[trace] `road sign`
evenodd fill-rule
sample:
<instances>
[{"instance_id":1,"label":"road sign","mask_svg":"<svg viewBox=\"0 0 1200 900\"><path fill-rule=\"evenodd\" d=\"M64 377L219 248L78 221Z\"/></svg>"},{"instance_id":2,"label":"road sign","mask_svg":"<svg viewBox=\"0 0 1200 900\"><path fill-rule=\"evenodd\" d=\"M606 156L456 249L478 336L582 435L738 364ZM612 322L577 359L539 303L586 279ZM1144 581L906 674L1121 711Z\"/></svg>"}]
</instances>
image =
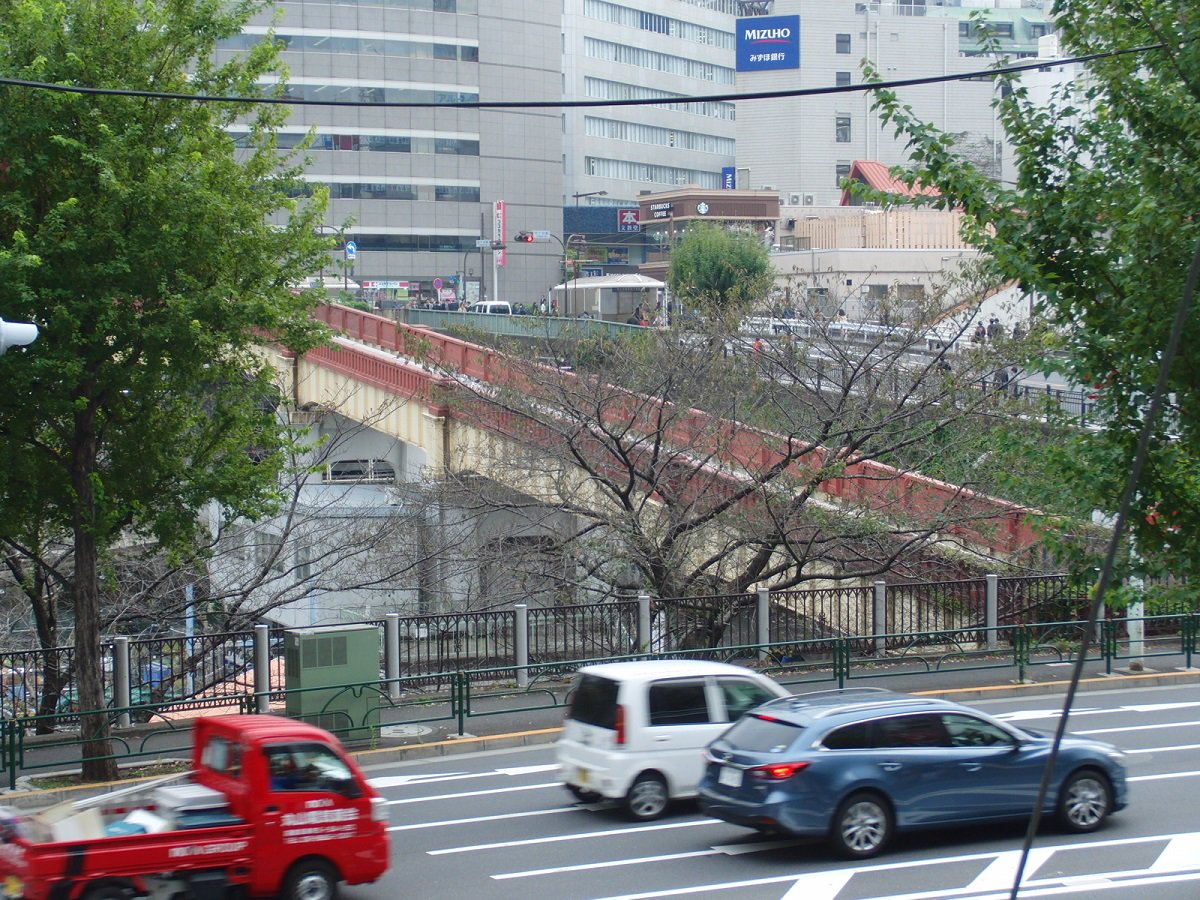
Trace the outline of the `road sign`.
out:
<instances>
[{"instance_id":1,"label":"road sign","mask_svg":"<svg viewBox=\"0 0 1200 900\"><path fill-rule=\"evenodd\" d=\"M475 247L482 249L490 248L493 243L491 239L477 239L475 243Z\"/></svg>"},{"instance_id":2,"label":"road sign","mask_svg":"<svg viewBox=\"0 0 1200 900\"><path fill-rule=\"evenodd\" d=\"M440 291L444 284L443 279L439 277L435 277L432 282L433 289L436 291Z\"/></svg>"},{"instance_id":3,"label":"road sign","mask_svg":"<svg viewBox=\"0 0 1200 900\"><path fill-rule=\"evenodd\" d=\"M345 257L348 259L355 259L357 252L357 244L353 241L347 241L344 246Z\"/></svg>"},{"instance_id":4,"label":"road sign","mask_svg":"<svg viewBox=\"0 0 1200 900\"><path fill-rule=\"evenodd\" d=\"M550 230L536 230L532 232L536 241L547 241L551 239Z\"/></svg>"}]
</instances>

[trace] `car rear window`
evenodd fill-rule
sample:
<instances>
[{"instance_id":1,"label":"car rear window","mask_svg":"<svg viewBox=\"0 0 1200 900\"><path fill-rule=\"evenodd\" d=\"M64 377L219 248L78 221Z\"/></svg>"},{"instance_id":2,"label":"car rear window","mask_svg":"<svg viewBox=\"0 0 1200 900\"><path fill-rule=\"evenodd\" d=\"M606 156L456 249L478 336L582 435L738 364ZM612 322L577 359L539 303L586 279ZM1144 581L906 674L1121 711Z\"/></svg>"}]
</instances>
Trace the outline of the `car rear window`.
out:
<instances>
[{"instance_id":1,"label":"car rear window","mask_svg":"<svg viewBox=\"0 0 1200 900\"><path fill-rule=\"evenodd\" d=\"M567 717L576 721L602 728L615 729L617 701L619 686L617 682L594 675L582 675L574 692Z\"/></svg>"},{"instance_id":2,"label":"car rear window","mask_svg":"<svg viewBox=\"0 0 1200 900\"><path fill-rule=\"evenodd\" d=\"M722 742L737 750L770 753L782 753L790 747L803 730L802 726L752 713L748 713L741 718L720 737Z\"/></svg>"}]
</instances>

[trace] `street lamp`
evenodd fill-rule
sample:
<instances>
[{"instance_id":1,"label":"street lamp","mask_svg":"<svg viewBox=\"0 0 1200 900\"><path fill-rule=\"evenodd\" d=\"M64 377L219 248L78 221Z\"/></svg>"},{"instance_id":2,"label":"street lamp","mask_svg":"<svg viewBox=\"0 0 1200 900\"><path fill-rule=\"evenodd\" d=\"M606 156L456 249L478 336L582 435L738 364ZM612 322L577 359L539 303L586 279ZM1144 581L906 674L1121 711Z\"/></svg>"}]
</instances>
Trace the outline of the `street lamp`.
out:
<instances>
[{"instance_id":1,"label":"street lamp","mask_svg":"<svg viewBox=\"0 0 1200 900\"><path fill-rule=\"evenodd\" d=\"M565 271L567 258L570 246L574 242L578 242L581 246L586 246L586 235L582 234L570 234L563 243L564 255L564 275ZM578 294L577 294L579 271L581 266L581 251L577 251L573 275L574 285L571 295L572 299L572 306L576 307L578 303ZM574 310L578 315L578 309Z\"/></svg>"},{"instance_id":2,"label":"street lamp","mask_svg":"<svg viewBox=\"0 0 1200 900\"><path fill-rule=\"evenodd\" d=\"M319 236L324 236L327 234L342 236L342 230L327 224L321 224L317 226L317 232ZM325 266L323 262L320 268L321 287L323 291L326 288L324 271ZM329 229L328 233L324 229ZM322 257L327 259L327 256Z\"/></svg>"},{"instance_id":3,"label":"street lamp","mask_svg":"<svg viewBox=\"0 0 1200 900\"><path fill-rule=\"evenodd\" d=\"M607 190L600 190L598 191L583 192L575 193L572 195L575 200L575 206L578 207L580 198L598 196L607 196Z\"/></svg>"}]
</instances>

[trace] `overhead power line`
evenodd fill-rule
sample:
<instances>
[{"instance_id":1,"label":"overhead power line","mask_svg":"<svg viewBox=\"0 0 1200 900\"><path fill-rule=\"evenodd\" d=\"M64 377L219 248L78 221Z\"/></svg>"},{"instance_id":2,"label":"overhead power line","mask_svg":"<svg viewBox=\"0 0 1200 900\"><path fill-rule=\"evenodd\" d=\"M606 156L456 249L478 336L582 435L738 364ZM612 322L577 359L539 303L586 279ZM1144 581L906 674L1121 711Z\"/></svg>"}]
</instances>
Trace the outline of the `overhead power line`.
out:
<instances>
[{"instance_id":1,"label":"overhead power line","mask_svg":"<svg viewBox=\"0 0 1200 900\"><path fill-rule=\"evenodd\" d=\"M319 100L279 97L212 96L208 95L113 88L98 88L0 77L0 85L30 89L89 95L144 98L198 102L353 108L536 109L595 108L651 106L683 102L729 102L855 93L996 77L1055 66L1081 63L1162 49L1163 42L1148 45L1051 60L1040 60L1012 65L996 66L969 72L845 85L752 92L627 99L535 101L493 101L437 102L357 100Z\"/></svg>"}]
</instances>

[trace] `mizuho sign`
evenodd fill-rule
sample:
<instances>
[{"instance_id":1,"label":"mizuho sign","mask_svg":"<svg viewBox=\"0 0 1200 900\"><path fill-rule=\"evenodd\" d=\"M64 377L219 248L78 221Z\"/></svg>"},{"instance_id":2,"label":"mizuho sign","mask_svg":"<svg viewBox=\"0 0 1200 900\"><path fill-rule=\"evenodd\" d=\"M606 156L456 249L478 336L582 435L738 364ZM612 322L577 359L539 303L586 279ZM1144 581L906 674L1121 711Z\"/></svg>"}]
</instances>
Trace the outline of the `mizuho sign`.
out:
<instances>
[{"instance_id":1,"label":"mizuho sign","mask_svg":"<svg viewBox=\"0 0 1200 900\"><path fill-rule=\"evenodd\" d=\"M738 72L748 72L781 69L794 69L800 66L800 50L799 46L800 30L799 15L745 18L737 20L736 68Z\"/></svg>"}]
</instances>

